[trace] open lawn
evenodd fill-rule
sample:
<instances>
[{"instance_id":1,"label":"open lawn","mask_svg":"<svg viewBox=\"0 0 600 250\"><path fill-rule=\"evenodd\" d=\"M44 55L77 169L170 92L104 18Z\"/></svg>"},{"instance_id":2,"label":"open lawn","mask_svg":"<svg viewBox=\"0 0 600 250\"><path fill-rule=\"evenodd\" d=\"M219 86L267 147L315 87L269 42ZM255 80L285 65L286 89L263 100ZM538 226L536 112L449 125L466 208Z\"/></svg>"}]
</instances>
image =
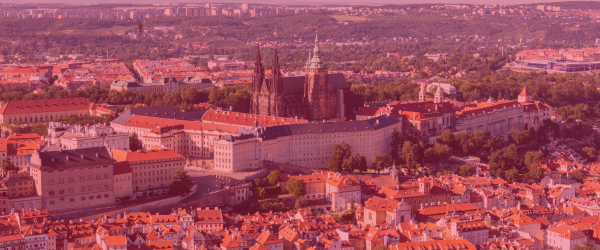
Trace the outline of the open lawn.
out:
<instances>
[{"instance_id":1,"label":"open lawn","mask_svg":"<svg viewBox=\"0 0 600 250\"><path fill-rule=\"evenodd\" d=\"M341 22L354 21L365 21L372 20L364 17L356 16L355 16L337 15L331 15L329 16Z\"/></svg>"}]
</instances>

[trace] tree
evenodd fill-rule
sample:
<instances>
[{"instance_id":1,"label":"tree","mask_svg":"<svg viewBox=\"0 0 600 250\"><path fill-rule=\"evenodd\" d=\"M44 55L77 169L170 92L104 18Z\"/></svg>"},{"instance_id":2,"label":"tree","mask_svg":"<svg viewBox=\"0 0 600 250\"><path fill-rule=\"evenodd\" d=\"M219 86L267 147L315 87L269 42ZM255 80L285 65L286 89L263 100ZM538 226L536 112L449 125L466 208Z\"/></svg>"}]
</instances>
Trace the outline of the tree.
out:
<instances>
[{"instance_id":1,"label":"tree","mask_svg":"<svg viewBox=\"0 0 600 250\"><path fill-rule=\"evenodd\" d=\"M306 186L304 182L302 180L294 178L291 178L287 181L286 186L286 190L291 194L298 196L306 194Z\"/></svg>"},{"instance_id":2,"label":"tree","mask_svg":"<svg viewBox=\"0 0 600 250\"><path fill-rule=\"evenodd\" d=\"M343 141L339 144L335 144L334 147L334 152L330 158L327 166L328 170L332 171L333 172L341 172L343 168L342 165L346 159L348 159L351 155L351 146L345 142Z\"/></svg>"},{"instance_id":3,"label":"tree","mask_svg":"<svg viewBox=\"0 0 600 250\"><path fill-rule=\"evenodd\" d=\"M266 192L265 188L259 187L256 188L257 194L257 198L260 199L264 199L266 196Z\"/></svg>"},{"instance_id":4,"label":"tree","mask_svg":"<svg viewBox=\"0 0 600 250\"><path fill-rule=\"evenodd\" d=\"M18 170L18 168L13 164L12 163L9 157L6 157L3 162L1 166L2 170L5 174L9 172L19 171Z\"/></svg>"},{"instance_id":5,"label":"tree","mask_svg":"<svg viewBox=\"0 0 600 250\"><path fill-rule=\"evenodd\" d=\"M585 147L581 150L586 154L584 156L588 158L590 160L594 160L596 157L596 149L592 147Z\"/></svg>"},{"instance_id":6,"label":"tree","mask_svg":"<svg viewBox=\"0 0 600 250\"><path fill-rule=\"evenodd\" d=\"M306 207L307 205L307 200L303 197L299 197L297 200L296 198L295 207L297 210L303 207Z\"/></svg>"},{"instance_id":7,"label":"tree","mask_svg":"<svg viewBox=\"0 0 600 250\"><path fill-rule=\"evenodd\" d=\"M186 171L179 170L175 170L173 176L174 181L173 182L170 186L169 194L174 195L181 195L183 198L191 193L191 188L193 187L193 183L192 182L189 178L189 176Z\"/></svg>"},{"instance_id":8,"label":"tree","mask_svg":"<svg viewBox=\"0 0 600 250\"><path fill-rule=\"evenodd\" d=\"M278 170L272 170L267 177L271 185L276 185L281 177L281 172Z\"/></svg>"},{"instance_id":9,"label":"tree","mask_svg":"<svg viewBox=\"0 0 600 250\"><path fill-rule=\"evenodd\" d=\"M437 142L443 144L447 145L452 148L455 148L456 143L456 139L454 134L453 133L449 131L445 131L438 137L436 139Z\"/></svg>"},{"instance_id":10,"label":"tree","mask_svg":"<svg viewBox=\"0 0 600 250\"><path fill-rule=\"evenodd\" d=\"M458 176L459 175L465 177L469 177L473 175L473 171L471 166L467 165L461 165L459 168Z\"/></svg>"},{"instance_id":11,"label":"tree","mask_svg":"<svg viewBox=\"0 0 600 250\"><path fill-rule=\"evenodd\" d=\"M509 134L511 139L518 145L522 145L531 142L531 136L529 131L527 130L517 131L519 130L512 130L507 134Z\"/></svg>"},{"instance_id":12,"label":"tree","mask_svg":"<svg viewBox=\"0 0 600 250\"><path fill-rule=\"evenodd\" d=\"M423 150L420 144L417 144L410 141L405 141L403 145L402 152L402 158L405 160L407 168L412 169L414 169L416 165L420 162L423 156Z\"/></svg>"},{"instance_id":13,"label":"tree","mask_svg":"<svg viewBox=\"0 0 600 250\"><path fill-rule=\"evenodd\" d=\"M379 173L380 171L385 169L391 165L390 162L390 160L387 154L379 152L378 152L373 159L373 161L371 167L372 169L376 170L379 175Z\"/></svg>"},{"instance_id":14,"label":"tree","mask_svg":"<svg viewBox=\"0 0 600 250\"><path fill-rule=\"evenodd\" d=\"M574 170L571 174L571 178L575 180L580 183L582 183L584 177L583 173L579 170Z\"/></svg>"},{"instance_id":15,"label":"tree","mask_svg":"<svg viewBox=\"0 0 600 250\"><path fill-rule=\"evenodd\" d=\"M492 136L490 137L489 137L483 146L484 150L488 153L490 153L495 152L499 150L504 146L504 142L500 137Z\"/></svg>"},{"instance_id":16,"label":"tree","mask_svg":"<svg viewBox=\"0 0 600 250\"><path fill-rule=\"evenodd\" d=\"M130 150L135 151L143 149L143 146L141 141L138 137L137 133L135 132L134 132L129 136Z\"/></svg>"},{"instance_id":17,"label":"tree","mask_svg":"<svg viewBox=\"0 0 600 250\"><path fill-rule=\"evenodd\" d=\"M576 245L573 249L574 250L594 250L595 248L588 242L583 242L581 246L580 245Z\"/></svg>"},{"instance_id":18,"label":"tree","mask_svg":"<svg viewBox=\"0 0 600 250\"><path fill-rule=\"evenodd\" d=\"M400 158L398 154L401 149L402 141L402 137L400 132L396 126L393 131L391 137L391 144L390 142L391 149L391 153L390 155L393 162L399 162Z\"/></svg>"},{"instance_id":19,"label":"tree","mask_svg":"<svg viewBox=\"0 0 600 250\"><path fill-rule=\"evenodd\" d=\"M362 172L366 172L368 168L368 166L367 162L366 157L362 156L360 156L358 167L357 169L362 173Z\"/></svg>"}]
</instances>

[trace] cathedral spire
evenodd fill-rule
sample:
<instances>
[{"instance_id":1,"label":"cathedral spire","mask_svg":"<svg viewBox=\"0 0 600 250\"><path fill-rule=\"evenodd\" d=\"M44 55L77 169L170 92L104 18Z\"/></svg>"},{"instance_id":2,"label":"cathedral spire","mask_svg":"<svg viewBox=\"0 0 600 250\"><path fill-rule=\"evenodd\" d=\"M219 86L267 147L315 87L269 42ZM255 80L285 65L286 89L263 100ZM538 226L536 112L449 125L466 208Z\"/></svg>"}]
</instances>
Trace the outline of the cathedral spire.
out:
<instances>
[{"instance_id":1,"label":"cathedral spire","mask_svg":"<svg viewBox=\"0 0 600 250\"><path fill-rule=\"evenodd\" d=\"M439 84L438 82L438 88L437 86L436 92L434 96L434 103L441 103L443 101L444 97L440 82Z\"/></svg>"},{"instance_id":2,"label":"cathedral spire","mask_svg":"<svg viewBox=\"0 0 600 250\"><path fill-rule=\"evenodd\" d=\"M315 40L315 45L312 52L313 52L312 57L309 53L309 65L307 65L307 68L316 69L321 68L325 68L325 64L320 58L320 52L318 39L318 35L317 33Z\"/></svg>"},{"instance_id":3,"label":"cathedral spire","mask_svg":"<svg viewBox=\"0 0 600 250\"><path fill-rule=\"evenodd\" d=\"M272 84L273 91L271 92L275 93L277 92L279 93L283 93L283 87L281 78L281 71L280 71L278 58L277 47L275 46L273 63L272 74L272 79L273 86Z\"/></svg>"},{"instance_id":4,"label":"cathedral spire","mask_svg":"<svg viewBox=\"0 0 600 250\"><path fill-rule=\"evenodd\" d=\"M261 86L262 82L264 79L264 69L262 63L260 52L260 46L257 46L257 55L253 77L252 84L252 90L257 92L260 91Z\"/></svg>"}]
</instances>

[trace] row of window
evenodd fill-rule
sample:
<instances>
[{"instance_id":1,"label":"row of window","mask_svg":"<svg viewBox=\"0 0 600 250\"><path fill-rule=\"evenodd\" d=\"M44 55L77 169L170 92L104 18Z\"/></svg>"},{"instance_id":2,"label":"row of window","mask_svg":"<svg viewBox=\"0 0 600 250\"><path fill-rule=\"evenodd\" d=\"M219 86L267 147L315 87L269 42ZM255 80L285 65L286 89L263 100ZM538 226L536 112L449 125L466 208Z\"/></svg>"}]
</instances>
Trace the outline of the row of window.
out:
<instances>
[{"instance_id":1,"label":"row of window","mask_svg":"<svg viewBox=\"0 0 600 250\"><path fill-rule=\"evenodd\" d=\"M100 195L82 196L78 199L81 201L82 201L98 199L106 198L110 198L110 195L108 194L101 195L99 194ZM57 204L55 200L50 200L49 203L51 205ZM69 202L75 202L76 200L76 198L69 198ZM65 198L60 198L59 201L61 201L61 202L65 201Z\"/></svg>"},{"instance_id":2,"label":"row of window","mask_svg":"<svg viewBox=\"0 0 600 250\"><path fill-rule=\"evenodd\" d=\"M94 191L98 191L102 190L102 185L91 186L91 185L87 187L87 191L89 192ZM75 193L75 189L76 188L72 187L67 189L68 193L71 194ZM59 190L58 191L58 195L63 195L65 194L65 190L63 189ZM80 192L86 192L86 187L84 186L82 186L79 188ZM48 192L49 197L50 196L54 196L56 194L54 190ZM109 189L109 185L108 184L104 184L103 186L103 190L107 190Z\"/></svg>"}]
</instances>

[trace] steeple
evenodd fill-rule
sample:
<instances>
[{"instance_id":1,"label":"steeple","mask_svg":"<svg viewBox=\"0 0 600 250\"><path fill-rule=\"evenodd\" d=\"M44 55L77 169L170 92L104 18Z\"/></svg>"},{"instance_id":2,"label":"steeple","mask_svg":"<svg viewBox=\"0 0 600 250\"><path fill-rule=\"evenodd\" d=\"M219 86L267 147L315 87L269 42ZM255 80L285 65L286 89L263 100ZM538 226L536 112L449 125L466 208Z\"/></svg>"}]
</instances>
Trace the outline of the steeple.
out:
<instances>
[{"instance_id":1,"label":"steeple","mask_svg":"<svg viewBox=\"0 0 600 250\"><path fill-rule=\"evenodd\" d=\"M318 35L317 33L315 40L315 45L313 49L313 55L311 56L309 56L309 62L310 62L307 68L316 69L321 68L325 68L325 64L324 63L320 58L320 52L318 40Z\"/></svg>"},{"instance_id":2,"label":"steeple","mask_svg":"<svg viewBox=\"0 0 600 250\"><path fill-rule=\"evenodd\" d=\"M283 93L283 87L281 79L281 73L279 67L278 56L277 51L277 47L275 47L274 54L273 64L272 73L272 86L273 90L272 93Z\"/></svg>"},{"instance_id":3,"label":"steeple","mask_svg":"<svg viewBox=\"0 0 600 250\"><path fill-rule=\"evenodd\" d=\"M419 102L424 102L426 101L426 97L427 93L426 95L425 85L424 83L420 83L419 100Z\"/></svg>"},{"instance_id":4,"label":"steeple","mask_svg":"<svg viewBox=\"0 0 600 250\"><path fill-rule=\"evenodd\" d=\"M438 88L437 86L436 92L434 96L434 103L440 103L442 102L444 98L442 88L441 90L441 85L442 84L438 83Z\"/></svg>"},{"instance_id":5,"label":"steeple","mask_svg":"<svg viewBox=\"0 0 600 250\"><path fill-rule=\"evenodd\" d=\"M264 78L264 70L261 59L260 52L260 46L257 46L257 59L256 59L254 72L252 84L252 90L257 92L261 90L260 89L262 82Z\"/></svg>"}]
</instances>

